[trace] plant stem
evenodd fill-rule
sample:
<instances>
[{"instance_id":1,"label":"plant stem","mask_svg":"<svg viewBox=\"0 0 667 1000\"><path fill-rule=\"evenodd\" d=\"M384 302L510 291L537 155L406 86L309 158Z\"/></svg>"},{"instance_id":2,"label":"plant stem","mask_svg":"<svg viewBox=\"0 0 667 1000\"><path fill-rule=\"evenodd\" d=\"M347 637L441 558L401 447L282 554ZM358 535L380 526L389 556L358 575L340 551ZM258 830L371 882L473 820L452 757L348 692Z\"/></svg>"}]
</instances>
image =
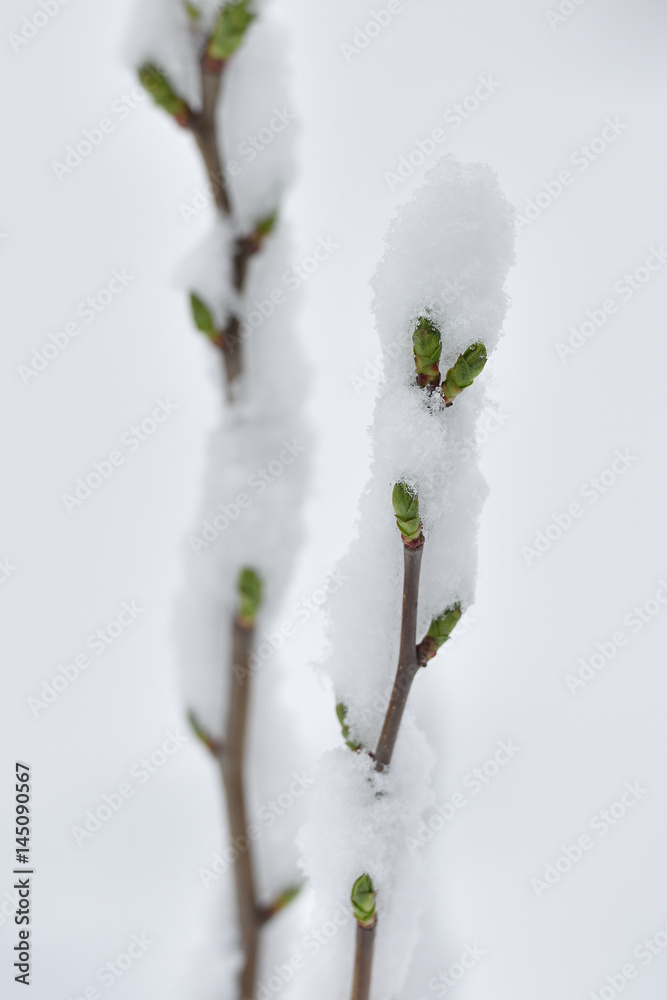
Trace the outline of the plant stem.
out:
<instances>
[{"instance_id":1,"label":"plant stem","mask_svg":"<svg viewBox=\"0 0 667 1000\"><path fill-rule=\"evenodd\" d=\"M395 681L375 754L375 770L384 771L390 764L411 685L418 670L416 631L420 573L424 542L422 537L421 544L414 548L404 544L404 579L401 633L398 664Z\"/></svg>"},{"instance_id":2,"label":"plant stem","mask_svg":"<svg viewBox=\"0 0 667 1000\"><path fill-rule=\"evenodd\" d=\"M224 64L211 67L203 55L200 64L200 72L202 107L201 112L193 117L190 127L196 141L206 168L213 191L216 205L219 211L226 216L231 215L231 205L220 155L216 119L216 113L221 87Z\"/></svg>"},{"instance_id":3,"label":"plant stem","mask_svg":"<svg viewBox=\"0 0 667 1000\"><path fill-rule=\"evenodd\" d=\"M354 971L351 1000L369 1000L374 947L377 922L370 927L365 927L357 922L356 935L356 946Z\"/></svg>"},{"instance_id":4,"label":"plant stem","mask_svg":"<svg viewBox=\"0 0 667 1000\"><path fill-rule=\"evenodd\" d=\"M227 717L225 748L218 756L225 793L230 837L233 844L242 845L234 864L234 873L240 934L244 956L244 963L240 977L240 1000L254 1000L256 987L259 927L260 923L253 862L252 842L248 836L248 825L244 781L244 769L251 674L250 657L254 640L254 626L245 626L236 619L233 624L233 670Z\"/></svg>"}]
</instances>

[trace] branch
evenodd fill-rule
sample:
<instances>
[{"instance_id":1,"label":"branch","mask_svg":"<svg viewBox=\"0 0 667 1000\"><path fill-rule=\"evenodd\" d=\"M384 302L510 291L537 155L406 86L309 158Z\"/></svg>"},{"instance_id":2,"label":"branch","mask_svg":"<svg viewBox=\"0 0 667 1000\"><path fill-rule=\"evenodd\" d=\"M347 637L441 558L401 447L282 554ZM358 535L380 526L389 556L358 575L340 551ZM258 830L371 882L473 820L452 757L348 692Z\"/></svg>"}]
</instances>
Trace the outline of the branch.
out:
<instances>
[{"instance_id":1,"label":"branch","mask_svg":"<svg viewBox=\"0 0 667 1000\"><path fill-rule=\"evenodd\" d=\"M370 993L370 988L376 928L376 923L371 927L367 928L358 923L356 929L356 945L353 983L352 987L351 1000L368 1000Z\"/></svg>"},{"instance_id":2,"label":"branch","mask_svg":"<svg viewBox=\"0 0 667 1000\"><path fill-rule=\"evenodd\" d=\"M351 1000L368 1000L370 991L375 935L377 923L376 910L376 893L371 876L365 873L354 882L351 894L352 909L357 922L356 937L355 960Z\"/></svg>"},{"instance_id":3,"label":"branch","mask_svg":"<svg viewBox=\"0 0 667 1000\"><path fill-rule=\"evenodd\" d=\"M202 107L201 112L191 117L188 125L195 139L205 165L214 194L215 203L219 211L226 216L231 216L231 204L220 154L221 138L218 133L216 111L220 95L225 63L211 60L203 53L200 62L200 76Z\"/></svg>"},{"instance_id":4,"label":"branch","mask_svg":"<svg viewBox=\"0 0 667 1000\"><path fill-rule=\"evenodd\" d=\"M412 683L420 665L417 659L416 631L420 573L424 542L422 534L419 543L413 548L414 543L404 543L404 579L401 632L398 667L389 705L385 717L382 731L375 754L375 770L384 771L390 764L402 718Z\"/></svg>"},{"instance_id":5,"label":"branch","mask_svg":"<svg viewBox=\"0 0 667 1000\"><path fill-rule=\"evenodd\" d=\"M244 963L240 977L241 1000L254 1000L257 974L258 940L260 923L255 881L252 843L247 834L248 824L244 783L244 768L250 688L251 668L250 659L255 633L254 622L248 624L239 616L233 621L233 658L234 668L228 710L224 752L219 753L218 758L226 800L230 837L234 844L241 837L247 848L239 853L234 864L234 873L239 927L244 955Z\"/></svg>"}]
</instances>

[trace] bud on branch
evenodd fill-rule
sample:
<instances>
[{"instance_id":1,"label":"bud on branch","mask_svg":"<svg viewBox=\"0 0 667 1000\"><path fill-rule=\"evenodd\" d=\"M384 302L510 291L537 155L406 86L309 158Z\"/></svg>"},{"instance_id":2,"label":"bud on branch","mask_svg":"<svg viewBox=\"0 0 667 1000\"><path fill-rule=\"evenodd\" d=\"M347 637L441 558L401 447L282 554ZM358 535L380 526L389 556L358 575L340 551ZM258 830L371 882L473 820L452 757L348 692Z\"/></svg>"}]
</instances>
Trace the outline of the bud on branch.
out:
<instances>
[{"instance_id":1,"label":"bud on branch","mask_svg":"<svg viewBox=\"0 0 667 1000\"><path fill-rule=\"evenodd\" d=\"M470 386L483 369L487 360L487 353L484 344L477 343L472 345L458 358L453 367L448 370L442 385L442 390L446 405L451 406L455 398L464 389Z\"/></svg>"},{"instance_id":2,"label":"bud on branch","mask_svg":"<svg viewBox=\"0 0 667 1000\"><path fill-rule=\"evenodd\" d=\"M142 85L152 97L155 103L169 114L174 117L180 126L187 127L192 117L192 111L186 102L177 94L165 73L154 64L146 63L139 70L139 78Z\"/></svg>"},{"instance_id":3,"label":"bud on branch","mask_svg":"<svg viewBox=\"0 0 667 1000\"><path fill-rule=\"evenodd\" d=\"M241 46L248 28L256 16L249 8L249 0L240 0L240 2L228 3L220 10L207 47L206 56L209 62L221 64L227 59Z\"/></svg>"},{"instance_id":4,"label":"bud on branch","mask_svg":"<svg viewBox=\"0 0 667 1000\"><path fill-rule=\"evenodd\" d=\"M239 622L245 628L250 628L254 626L257 613L261 604L262 594L262 580L253 569L245 568L240 572L238 588L240 600L239 609Z\"/></svg>"},{"instance_id":5,"label":"bud on branch","mask_svg":"<svg viewBox=\"0 0 667 1000\"><path fill-rule=\"evenodd\" d=\"M194 711L189 709L188 714L188 721L195 735L215 757L221 749L221 744L204 729Z\"/></svg>"},{"instance_id":6,"label":"bud on branch","mask_svg":"<svg viewBox=\"0 0 667 1000\"><path fill-rule=\"evenodd\" d=\"M413 346L418 385L423 386L437 386L440 382L440 371L439 367L442 345L440 333L429 319L421 317L413 334Z\"/></svg>"},{"instance_id":7,"label":"bud on branch","mask_svg":"<svg viewBox=\"0 0 667 1000\"><path fill-rule=\"evenodd\" d=\"M354 882L351 894L351 902L354 915L359 925L366 929L374 928L376 921L375 905L376 894L370 874L365 873Z\"/></svg>"},{"instance_id":8,"label":"bud on branch","mask_svg":"<svg viewBox=\"0 0 667 1000\"><path fill-rule=\"evenodd\" d=\"M407 484L400 482L394 486L392 494L392 503L398 527L405 545L411 548L416 548L423 544L422 526L419 512L418 497Z\"/></svg>"},{"instance_id":9,"label":"bud on branch","mask_svg":"<svg viewBox=\"0 0 667 1000\"><path fill-rule=\"evenodd\" d=\"M350 733L350 728L345 722L348 710L346 705L341 702L336 705L336 714L341 728L342 734L347 746L353 751L357 751L363 748L363 744L359 743L355 743L349 739Z\"/></svg>"},{"instance_id":10,"label":"bud on branch","mask_svg":"<svg viewBox=\"0 0 667 1000\"><path fill-rule=\"evenodd\" d=\"M432 621L426 636L417 647L417 662L424 667L428 661L433 658L441 647L449 638L453 630L460 620L462 613L460 604L456 603L452 607L447 609L439 616Z\"/></svg>"}]
</instances>

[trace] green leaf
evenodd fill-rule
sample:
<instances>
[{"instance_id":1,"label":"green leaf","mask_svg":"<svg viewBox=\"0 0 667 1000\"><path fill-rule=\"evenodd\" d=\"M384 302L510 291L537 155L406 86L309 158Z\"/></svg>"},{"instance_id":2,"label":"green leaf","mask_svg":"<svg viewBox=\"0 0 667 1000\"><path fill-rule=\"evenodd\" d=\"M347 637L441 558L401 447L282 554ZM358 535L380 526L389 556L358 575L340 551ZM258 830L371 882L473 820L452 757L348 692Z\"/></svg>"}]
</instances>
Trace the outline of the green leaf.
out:
<instances>
[{"instance_id":1,"label":"green leaf","mask_svg":"<svg viewBox=\"0 0 667 1000\"><path fill-rule=\"evenodd\" d=\"M415 359L415 364L418 380L421 385L438 384L440 375L439 364L442 348L441 335L432 322L423 316L419 321L413 335L413 348Z\"/></svg>"},{"instance_id":2,"label":"green leaf","mask_svg":"<svg viewBox=\"0 0 667 1000\"><path fill-rule=\"evenodd\" d=\"M193 21L198 21L201 17L201 13L200 9L196 7L196 5L186 0L185 4L185 8L188 15Z\"/></svg>"},{"instance_id":3,"label":"green leaf","mask_svg":"<svg viewBox=\"0 0 667 1000\"><path fill-rule=\"evenodd\" d=\"M139 70L139 78L142 85L152 97L156 104L178 120L180 124L186 124L191 114L188 105L175 91L166 74L155 64L145 63Z\"/></svg>"},{"instance_id":4,"label":"green leaf","mask_svg":"<svg viewBox=\"0 0 667 1000\"><path fill-rule=\"evenodd\" d=\"M197 328L208 336L215 339L217 332L211 311L202 300L194 293L190 293L190 299L191 311L194 322Z\"/></svg>"},{"instance_id":5,"label":"green leaf","mask_svg":"<svg viewBox=\"0 0 667 1000\"><path fill-rule=\"evenodd\" d=\"M374 926L376 919L375 912L376 892L374 888L372 880L369 874L365 873L354 882L351 894L351 901L354 915L358 922L364 927L370 928Z\"/></svg>"},{"instance_id":6,"label":"green leaf","mask_svg":"<svg viewBox=\"0 0 667 1000\"><path fill-rule=\"evenodd\" d=\"M408 541L416 541L420 536L422 527L419 512L418 497L407 484L400 482L394 486L392 494L392 503L397 524L402 536Z\"/></svg>"},{"instance_id":7,"label":"green leaf","mask_svg":"<svg viewBox=\"0 0 667 1000\"><path fill-rule=\"evenodd\" d=\"M210 58L221 61L226 60L239 48L243 41L248 28L256 16L249 8L249 0L240 0L240 2L228 3L221 10L216 21L209 43L207 53Z\"/></svg>"},{"instance_id":8,"label":"green leaf","mask_svg":"<svg viewBox=\"0 0 667 1000\"><path fill-rule=\"evenodd\" d=\"M253 569L245 568L240 572L238 586L240 601L239 615L243 624L247 626L253 625L261 603L262 595L262 580Z\"/></svg>"}]
</instances>

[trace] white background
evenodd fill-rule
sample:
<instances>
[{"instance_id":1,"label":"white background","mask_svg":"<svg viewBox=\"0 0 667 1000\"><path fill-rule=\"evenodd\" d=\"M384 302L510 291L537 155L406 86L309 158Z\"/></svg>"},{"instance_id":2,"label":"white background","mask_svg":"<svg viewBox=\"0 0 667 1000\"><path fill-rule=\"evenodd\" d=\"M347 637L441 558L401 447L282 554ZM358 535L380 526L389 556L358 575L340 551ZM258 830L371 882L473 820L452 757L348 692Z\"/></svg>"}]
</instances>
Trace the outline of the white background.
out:
<instances>
[{"instance_id":1,"label":"white background","mask_svg":"<svg viewBox=\"0 0 667 1000\"><path fill-rule=\"evenodd\" d=\"M317 588L347 544L368 463L366 431L376 382L352 384L378 354L367 289L393 209L415 189L424 167L392 191L384 176L441 124L449 134L443 148L466 160L488 160L519 212L564 168L572 171L574 183L519 234L505 337L487 374L504 423L480 449L491 492L481 524L479 588L469 627L416 684L413 706L437 751L436 802L445 803L504 737L522 750L428 845L428 917L403 1000L437 996L427 982L458 959L465 945L477 942L486 954L451 993L461 1000L587 998L629 961L639 973L621 992L637 1000L653 1000L667 984L667 953L644 965L632 951L666 926L664 610L634 633L624 617L653 596L667 572L664 514L664 321L666 266L625 303L612 287L666 240L664 6L655 0L588 0L561 24L549 26L545 2L408 0L390 25L349 63L340 49L370 17L369 1L275 0L291 39L294 104L300 115L299 170L289 203L298 260L327 235L341 246L304 287L298 324L311 367L310 412L318 437L303 556L286 607ZM11 887L14 759L27 759L34 773L34 1000L80 997L100 966L125 950L132 934L147 933L155 945L113 987L113 1000L191 996L198 972L192 947L215 908L196 875L222 836L215 773L192 739L90 840L78 847L70 830L177 726L185 732L170 622L179 591L183 540L195 520L206 438L219 406L211 375L214 359L191 325L173 273L208 229L206 213L188 225L178 211L204 179L191 140L145 101L73 173L58 181L51 166L136 82L121 57L131 1L73 0L16 54L6 37L38 8L27 0L8 0L1 17L4 146L0 253L3 317L0 555L17 568L1 587L3 662L1 892ZM329 699L310 666L321 645L321 621L313 619L291 643L291 688L304 703L304 767L337 738ZM180 404L174 416L82 507L69 516L60 497L165 396ZM132 599L145 609L137 622L37 719L27 700ZM135 277L124 292L44 371L24 386L17 369L122 267ZM540 899L530 882L586 831L596 846ZM565 679L618 629L630 636L626 645L574 695ZM554 346L611 296L620 310L564 362ZM520 550L575 500L585 514L529 566ZM605 837L590 831L589 821L637 780L647 792ZM473 93L481 74L501 85L459 129L443 125L443 113ZM585 172L568 161L615 116L628 127ZM582 486L608 468L620 447L637 459L594 505L581 496ZM11 968L15 929L7 917L0 928L2 995L22 995ZM301 917L298 905L275 931L275 961L286 960Z\"/></svg>"}]
</instances>

